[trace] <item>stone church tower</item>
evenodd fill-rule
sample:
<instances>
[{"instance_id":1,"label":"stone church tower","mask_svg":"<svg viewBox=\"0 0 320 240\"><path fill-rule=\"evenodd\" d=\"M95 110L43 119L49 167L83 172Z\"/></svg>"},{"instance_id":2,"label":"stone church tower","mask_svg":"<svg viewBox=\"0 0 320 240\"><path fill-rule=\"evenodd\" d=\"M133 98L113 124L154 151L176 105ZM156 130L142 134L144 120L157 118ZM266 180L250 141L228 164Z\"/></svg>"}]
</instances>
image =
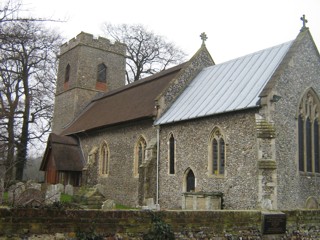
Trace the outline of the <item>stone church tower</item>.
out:
<instances>
[{"instance_id":1,"label":"stone church tower","mask_svg":"<svg viewBox=\"0 0 320 240\"><path fill-rule=\"evenodd\" d=\"M112 44L108 39L99 37L97 40L90 34L82 32L76 37L60 47L59 65L55 100L55 104L53 122L53 132L58 134L62 132L65 127L71 122L97 93L110 91L125 85L125 62L126 46L118 42Z\"/></svg>"}]
</instances>

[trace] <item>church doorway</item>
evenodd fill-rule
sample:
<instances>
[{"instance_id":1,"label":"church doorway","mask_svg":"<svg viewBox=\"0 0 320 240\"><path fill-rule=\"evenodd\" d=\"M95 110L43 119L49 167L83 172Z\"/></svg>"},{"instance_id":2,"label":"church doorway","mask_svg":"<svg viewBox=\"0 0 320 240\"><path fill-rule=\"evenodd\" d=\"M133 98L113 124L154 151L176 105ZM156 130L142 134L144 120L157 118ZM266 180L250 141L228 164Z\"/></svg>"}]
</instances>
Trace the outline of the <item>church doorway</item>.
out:
<instances>
[{"instance_id":1,"label":"church doorway","mask_svg":"<svg viewBox=\"0 0 320 240\"><path fill-rule=\"evenodd\" d=\"M186 172L185 179L185 191L188 192L194 192L195 190L195 176L192 170L190 169L189 168Z\"/></svg>"}]
</instances>

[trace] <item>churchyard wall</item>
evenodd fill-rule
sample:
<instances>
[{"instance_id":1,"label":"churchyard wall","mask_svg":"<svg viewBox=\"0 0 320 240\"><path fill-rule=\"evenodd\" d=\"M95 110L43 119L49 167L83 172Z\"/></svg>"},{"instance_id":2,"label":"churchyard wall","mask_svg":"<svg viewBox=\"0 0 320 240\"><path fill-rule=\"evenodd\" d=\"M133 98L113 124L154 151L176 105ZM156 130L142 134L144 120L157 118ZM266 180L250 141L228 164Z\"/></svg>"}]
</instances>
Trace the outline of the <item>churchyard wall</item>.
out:
<instances>
[{"instance_id":1,"label":"churchyard wall","mask_svg":"<svg viewBox=\"0 0 320 240\"><path fill-rule=\"evenodd\" d=\"M152 216L159 216L163 227L166 223L174 233L176 239L271 239L275 240L280 239L320 239L320 210L303 210L285 211L286 218L284 225L280 227L281 234L273 234L273 232L266 234L265 230L266 224L263 213L259 211L163 211L159 212L139 211L101 211L34 209L2 209L0 211L0 239L12 239L19 237L23 239L76 239L77 234L81 233L84 236L94 236L92 235L110 237L106 239L142 239L145 234L150 233L153 225ZM275 227L273 231L278 231Z\"/></svg>"},{"instance_id":2,"label":"churchyard wall","mask_svg":"<svg viewBox=\"0 0 320 240\"><path fill-rule=\"evenodd\" d=\"M257 163L257 151L255 127L255 114L256 110L248 110L248 111L226 114L190 121L161 126L160 159L160 204L161 208L181 209L182 199L182 193L186 191L185 186L185 175L187 170L190 169L194 172L196 185L195 192L223 192L223 204L225 209L257 209L258 190L257 187L258 174ZM212 132L215 128L219 128L221 133L224 137L226 146L225 169L225 175L215 175L209 172L209 164L212 164L209 158L210 144L210 139ZM175 140L175 157L176 165L175 174L169 174L169 167L168 158L169 147L168 143L171 132Z\"/></svg>"}]
</instances>

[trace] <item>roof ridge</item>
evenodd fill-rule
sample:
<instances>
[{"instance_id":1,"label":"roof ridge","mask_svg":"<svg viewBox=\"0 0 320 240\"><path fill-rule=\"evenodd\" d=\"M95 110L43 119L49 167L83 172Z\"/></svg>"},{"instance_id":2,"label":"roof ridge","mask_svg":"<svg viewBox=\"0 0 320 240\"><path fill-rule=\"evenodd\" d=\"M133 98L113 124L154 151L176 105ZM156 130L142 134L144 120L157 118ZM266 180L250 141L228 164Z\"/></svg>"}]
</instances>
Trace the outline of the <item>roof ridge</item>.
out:
<instances>
[{"instance_id":1,"label":"roof ridge","mask_svg":"<svg viewBox=\"0 0 320 240\"><path fill-rule=\"evenodd\" d=\"M113 95L117 94L126 90L129 89L137 87L141 85L149 83L174 72L182 69L184 67L183 66L189 61L185 62L175 66L168 69L163 70L150 76L138 80L134 82L119 88L113 90L109 92L103 93L103 94L92 99L88 104L89 105L93 102L97 101L104 98L109 97Z\"/></svg>"},{"instance_id":2,"label":"roof ridge","mask_svg":"<svg viewBox=\"0 0 320 240\"><path fill-rule=\"evenodd\" d=\"M253 55L258 54L264 51L275 48L291 43L295 41L294 38L293 40L287 41L280 44L275 45L270 47L265 47L267 48L262 49L246 54L243 55L226 61L219 63L215 65L212 65L215 66L228 63L229 62L234 61L238 59L239 59ZM212 67L212 66L208 66L210 67L206 67L208 68Z\"/></svg>"}]
</instances>

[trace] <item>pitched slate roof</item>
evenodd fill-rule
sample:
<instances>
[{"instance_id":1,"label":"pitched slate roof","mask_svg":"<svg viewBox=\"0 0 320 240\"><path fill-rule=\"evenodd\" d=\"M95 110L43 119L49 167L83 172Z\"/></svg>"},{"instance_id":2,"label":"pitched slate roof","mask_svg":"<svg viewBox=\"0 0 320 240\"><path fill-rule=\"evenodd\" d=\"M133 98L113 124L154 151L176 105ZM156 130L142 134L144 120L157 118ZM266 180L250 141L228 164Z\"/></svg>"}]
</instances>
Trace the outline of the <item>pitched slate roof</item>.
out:
<instances>
[{"instance_id":1,"label":"pitched slate roof","mask_svg":"<svg viewBox=\"0 0 320 240\"><path fill-rule=\"evenodd\" d=\"M165 124L228 112L256 107L259 106L259 96L288 51L293 42L291 41L223 63L208 67L202 70L173 104L163 116L158 119L155 123L157 125Z\"/></svg>"},{"instance_id":2,"label":"pitched slate roof","mask_svg":"<svg viewBox=\"0 0 320 240\"><path fill-rule=\"evenodd\" d=\"M39 170L46 171L47 165L51 155L53 158L56 170L61 171L82 171L84 164L84 160L82 152L78 142L74 137L57 135L53 133L49 135L47 147Z\"/></svg>"},{"instance_id":3,"label":"pitched slate roof","mask_svg":"<svg viewBox=\"0 0 320 240\"><path fill-rule=\"evenodd\" d=\"M155 110L155 100L162 91L166 88L169 83L179 72L185 64L181 64L177 66L161 72L118 89L105 94L103 96L95 98L84 110L61 134L67 135L103 127L135 120L154 117L156 113Z\"/></svg>"}]
</instances>

